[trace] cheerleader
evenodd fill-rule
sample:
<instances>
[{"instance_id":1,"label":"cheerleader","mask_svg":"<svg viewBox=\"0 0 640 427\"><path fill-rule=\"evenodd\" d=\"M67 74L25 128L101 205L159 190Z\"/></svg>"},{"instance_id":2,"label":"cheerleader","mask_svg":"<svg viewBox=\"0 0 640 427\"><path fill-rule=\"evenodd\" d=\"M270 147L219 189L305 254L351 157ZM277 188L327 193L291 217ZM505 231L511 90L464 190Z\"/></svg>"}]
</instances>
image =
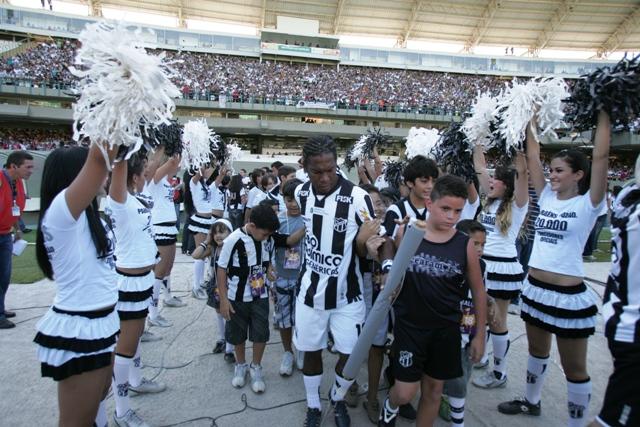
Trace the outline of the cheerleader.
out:
<instances>
[{"instance_id":1,"label":"cheerleader","mask_svg":"<svg viewBox=\"0 0 640 427\"><path fill-rule=\"evenodd\" d=\"M510 343L507 325L508 307L511 299L519 295L524 277L523 269L517 258L516 241L520 229L526 217L528 209L528 181L526 167L526 160L523 154L517 154L515 161L515 168L501 166L497 167L493 177L489 176L481 147L477 146L474 150L474 166L482 189L487 195L486 207L480 212L478 219L487 230L486 247L482 258L486 263L486 281L487 293L496 300L495 320L490 326L490 331L494 355L494 367L483 375L473 380L475 386L488 389L505 386L507 380L506 367L506 358Z\"/></svg>"},{"instance_id":2,"label":"cheerleader","mask_svg":"<svg viewBox=\"0 0 640 427\"><path fill-rule=\"evenodd\" d=\"M207 179L211 176L214 171L211 167L199 169L189 180L189 189L185 194L185 202L193 206L194 214L190 217L188 225L189 229L193 234L196 249L204 241L213 223L212 213L213 211L213 193L211 188L207 183ZM205 263L203 259L195 259L193 269L193 273L192 296L197 299L207 299L206 292L202 286L204 278Z\"/></svg>"},{"instance_id":3,"label":"cheerleader","mask_svg":"<svg viewBox=\"0 0 640 427\"><path fill-rule=\"evenodd\" d=\"M219 338L216 342L213 349L213 353L217 354L225 351L224 359L229 363L235 363L234 349L232 345L226 342L225 335L225 319L220 313L220 301L217 286L217 263L223 244L224 239L233 231L231 222L225 219L216 219L209 232L205 240L193 252L192 257L197 260L203 260L210 257L211 271L211 278L208 280L206 288L207 298L207 304L216 310L216 315Z\"/></svg>"},{"instance_id":4,"label":"cheerleader","mask_svg":"<svg viewBox=\"0 0 640 427\"><path fill-rule=\"evenodd\" d=\"M544 378L548 371L552 334L555 334L563 371L567 379L569 427L585 426L591 392L591 383L586 364L588 337L595 332L597 308L596 303L583 281L584 273L581 253L605 198L610 138L610 121L608 115L601 111L598 116L592 158L591 175L589 179L589 162L583 153L575 149L559 151L551 160L550 183L546 182L540 158L540 147L531 127L527 132L527 161L533 186L539 198L540 213L535 223L536 230L527 279L522 292L521 316L526 323L529 353L525 396L499 405L500 413L537 415L541 413L540 399Z\"/></svg>"},{"instance_id":5,"label":"cheerleader","mask_svg":"<svg viewBox=\"0 0 640 427\"><path fill-rule=\"evenodd\" d=\"M160 261L155 265L154 270L155 279L153 289L152 301L149 307L149 323L154 326L169 327L173 324L160 314L158 305L161 286L164 294L163 301L165 307L181 307L187 305L179 298L171 295L171 280L170 276L175 258L176 244L178 231L177 226L177 216L173 200L174 188L168 180L178 172L180 161L180 155L174 155L165 161L156 169L146 173L152 176L144 190L153 198L153 206L151 210L151 214L156 245L160 254ZM156 156L164 158L164 146L158 149Z\"/></svg>"},{"instance_id":6,"label":"cheerleader","mask_svg":"<svg viewBox=\"0 0 640 427\"><path fill-rule=\"evenodd\" d=\"M96 144L89 149L84 147L58 148L49 154L44 165L41 188L41 205L36 244L37 263L46 277L56 282L56 295L52 306L38 323L35 341L42 374L58 382L59 426L91 426L94 422L101 427L108 425L103 400L106 396L111 382L113 354L119 329L119 322L116 307L118 294L112 238L99 216L97 194L103 190L108 171L104 156ZM109 150L109 158L114 158L115 150Z\"/></svg>"},{"instance_id":7,"label":"cheerleader","mask_svg":"<svg viewBox=\"0 0 640 427\"><path fill-rule=\"evenodd\" d=\"M132 390L139 393L148 392L159 392L165 389L164 384L154 382L142 377L141 372L139 344L152 295L154 280L153 270L156 260L157 249L154 239L151 223L151 204L149 198L140 195L145 183L143 174L146 160L138 154L134 154L129 161L120 161L114 167L105 212L109 215L116 240L115 250L117 279L119 295L117 309L120 320L120 336L117 343L113 375L113 388L116 407L114 419L117 426L148 426L130 407L128 391Z\"/></svg>"}]
</instances>

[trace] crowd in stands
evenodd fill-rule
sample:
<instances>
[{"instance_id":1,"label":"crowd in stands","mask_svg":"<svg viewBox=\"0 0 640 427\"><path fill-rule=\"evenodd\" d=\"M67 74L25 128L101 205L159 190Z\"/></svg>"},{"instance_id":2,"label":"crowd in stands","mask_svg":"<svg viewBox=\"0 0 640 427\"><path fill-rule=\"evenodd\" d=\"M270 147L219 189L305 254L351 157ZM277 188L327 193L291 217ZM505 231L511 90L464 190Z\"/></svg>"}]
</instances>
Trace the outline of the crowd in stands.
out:
<instances>
[{"instance_id":1,"label":"crowd in stands","mask_svg":"<svg viewBox=\"0 0 640 427\"><path fill-rule=\"evenodd\" d=\"M70 131L50 129L36 129L8 128L4 127L0 129L0 149L13 150L43 150L45 151L52 150L62 145L68 145L75 144L72 139Z\"/></svg>"}]
</instances>

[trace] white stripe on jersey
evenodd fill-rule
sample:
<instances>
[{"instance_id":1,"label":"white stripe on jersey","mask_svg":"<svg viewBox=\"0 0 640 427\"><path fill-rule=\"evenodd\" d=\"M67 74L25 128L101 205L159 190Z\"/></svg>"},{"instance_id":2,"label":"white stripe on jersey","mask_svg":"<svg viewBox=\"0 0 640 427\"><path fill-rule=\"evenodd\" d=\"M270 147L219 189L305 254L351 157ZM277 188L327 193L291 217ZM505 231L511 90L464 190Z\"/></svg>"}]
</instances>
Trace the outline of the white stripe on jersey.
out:
<instances>
[{"instance_id":1,"label":"white stripe on jersey","mask_svg":"<svg viewBox=\"0 0 640 427\"><path fill-rule=\"evenodd\" d=\"M605 323L605 334L608 338L621 342L640 344L640 277L637 273L637 269L640 264L640 187L635 184L623 189L616 199L612 207L611 227L613 248L612 263L604 299L603 316Z\"/></svg>"},{"instance_id":2,"label":"white stripe on jersey","mask_svg":"<svg viewBox=\"0 0 640 427\"><path fill-rule=\"evenodd\" d=\"M412 205L409 198L404 198L388 207L386 212L383 224L389 237L395 239L399 227L395 222L396 219L400 220L407 216L412 219L426 220L429 214L426 208L419 209ZM402 212L400 205L404 206L404 212Z\"/></svg>"}]
</instances>

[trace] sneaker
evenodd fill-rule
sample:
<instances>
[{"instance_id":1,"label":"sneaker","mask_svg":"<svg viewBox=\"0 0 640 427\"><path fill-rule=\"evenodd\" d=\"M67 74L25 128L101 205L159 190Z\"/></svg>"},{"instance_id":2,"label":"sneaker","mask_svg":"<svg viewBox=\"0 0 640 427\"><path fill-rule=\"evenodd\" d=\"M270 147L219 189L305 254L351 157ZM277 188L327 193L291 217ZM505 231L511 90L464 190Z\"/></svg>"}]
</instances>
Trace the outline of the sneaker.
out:
<instances>
[{"instance_id":1,"label":"sneaker","mask_svg":"<svg viewBox=\"0 0 640 427\"><path fill-rule=\"evenodd\" d=\"M415 408L413 407L411 403L406 403L408 404L400 405L398 415L403 418L411 421L415 421L417 417L417 412Z\"/></svg>"},{"instance_id":2,"label":"sneaker","mask_svg":"<svg viewBox=\"0 0 640 427\"><path fill-rule=\"evenodd\" d=\"M321 423L322 415L321 410L317 408L309 408L308 406L305 420L303 426L306 427L320 427Z\"/></svg>"},{"instance_id":3,"label":"sneaker","mask_svg":"<svg viewBox=\"0 0 640 427\"><path fill-rule=\"evenodd\" d=\"M511 415L520 414L524 414L534 416L540 416L541 412L541 401L534 405L530 403L523 397L519 397L511 401L505 402L498 405L498 411L501 413Z\"/></svg>"},{"instance_id":4,"label":"sneaker","mask_svg":"<svg viewBox=\"0 0 640 427\"><path fill-rule=\"evenodd\" d=\"M299 350L295 350L296 357L295 355L296 366L298 369L298 370L302 371L304 366L304 352Z\"/></svg>"},{"instance_id":5,"label":"sneaker","mask_svg":"<svg viewBox=\"0 0 640 427\"><path fill-rule=\"evenodd\" d=\"M378 418L378 427L384 427L386 426L390 427L394 427L396 423L396 419L399 411L397 412L393 412L387 409L386 401L388 400L388 396L381 408L380 414Z\"/></svg>"},{"instance_id":6,"label":"sneaker","mask_svg":"<svg viewBox=\"0 0 640 427\"><path fill-rule=\"evenodd\" d=\"M151 318L148 319L148 321L149 325L153 326L162 327L169 327L173 326L173 323L162 316L162 315L158 314L158 315L155 319Z\"/></svg>"},{"instance_id":7,"label":"sneaker","mask_svg":"<svg viewBox=\"0 0 640 427\"><path fill-rule=\"evenodd\" d=\"M151 427L147 423L142 420L133 410L129 409L122 417L118 417L114 412L114 421L117 427Z\"/></svg>"},{"instance_id":8,"label":"sneaker","mask_svg":"<svg viewBox=\"0 0 640 427\"><path fill-rule=\"evenodd\" d=\"M230 353L225 353L224 358L225 362L229 363L230 364L234 364L236 363L236 359L234 353L232 352L228 352Z\"/></svg>"},{"instance_id":9,"label":"sneaker","mask_svg":"<svg viewBox=\"0 0 640 427\"><path fill-rule=\"evenodd\" d=\"M129 390L140 394L147 393L158 393L163 391L166 389L166 385L164 383L158 382L151 380L149 380L143 377L140 384L137 386L129 385Z\"/></svg>"},{"instance_id":10,"label":"sneaker","mask_svg":"<svg viewBox=\"0 0 640 427\"><path fill-rule=\"evenodd\" d=\"M359 400L359 387L356 381L350 386L345 396L345 401L348 406L354 408L358 406Z\"/></svg>"},{"instance_id":11,"label":"sneaker","mask_svg":"<svg viewBox=\"0 0 640 427\"><path fill-rule=\"evenodd\" d=\"M141 338L141 342L152 342L162 340L162 337L151 332L147 330L146 330L142 333Z\"/></svg>"},{"instance_id":12,"label":"sneaker","mask_svg":"<svg viewBox=\"0 0 640 427\"><path fill-rule=\"evenodd\" d=\"M450 413L450 406L448 397L443 395L440 402L439 411L438 413L440 418L447 422L451 422Z\"/></svg>"},{"instance_id":13,"label":"sneaker","mask_svg":"<svg viewBox=\"0 0 640 427\"><path fill-rule=\"evenodd\" d=\"M5 317L8 318L12 318L16 317L16 313L12 311L6 310L4 312Z\"/></svg>"},{"instance_id":14,"label":"sneaker","mask_svg":"<svg viewBox=\"0 0 640 427\"><path fill-rule=\"evenodd\" d=\"M329 393L329 401L330 405L333 410L334 414L334 418L336 427L350 427L350 417L348 413L346 402L343 400L335 402L331 398L331 390Z\"/></svg>"},{"instance_id":15,"label":"sneaker","mask_svg":"<svg viewBox=\"0 0 640 427\"><path fill-rule=\"evenodd\" d=\"M200 288L197 289L193 290L192 290L191 294L193 298L200 300L203 300L208 298L204 289Z\"/></svg>"},{"instance_id":16,"label":"sneaker","mask_svg":"<svg viewBox=\"0 0 640 427\"><path fill-rule=\"evenodd\" d=\"M262 366L258 365L251 364L250 368L251 388L254 392L259 394L264 392L266 387L263 377Z\"/></svg>"},{"instance_id":17,"label":"sneaker","mask_svg":"<svg viewBox=\"0 0 640 427\"><path fill-rule=\"evenodd\" d=\"M477 387L487 389L497 388L506 386L507 378L505 374L499 379L495 376L494 371L488 371L483 375L474 379L473 379L472 383Z\"/></svg>"},{"instance_id":18,"label":"sneaker","mask_svg":"<svg viewBox=\"0 0 640 427\"><path fill-rule=\"evenodd\" d=\"M283 355L279 371L280 376L291 376L293 372L293 367L294 357L292 353L287 351Z\"/></svg>"},{"instance_id":19,"label":"sneaker","mask_svg":"<svg viewBox=\"0 0 640 427\"><path fill-rule=\"evenodd\" d=\"M1 318L3 319L0 319L0 329L7 329L14 328L16 325L12 322L9 320L5 318Z\"/></svg>"},{"instance_id":20,"label":"sneaker","mask_svg":"<svg viewBox=\"0 0 640 427\"><path fill-rule=\"evenodd\" d=\"M476 369L483 369L488 366L489 362L489 358L487 358L485 359L480 361L480 362L473 364L473 368Z\"/></svg>"},{"instance_id":21,"label":"sneaker","mask_svg":"<svg viewBox=\"0 0 640 427\"><path fill-rule=\"evenodd\" d=\"M212 352L215 354L218 354L223 352L225 348L226 342L223 340L218 340L215 345Z\"/></svg>"},{"instance_id":22,"label":"sneaker","mask_svg":"<svg viewBox=\"0 0 640 427\"><path fill-rule=\"evenodd\" d=\"M232 381L232 385L237 388L241 388L245 385L247 372L248 370L248 366L245 362L245 364L235 364L234 375Z\"/></svg>"},{"instance_id":23,"label":"sneaker","mask_svg":"<svg viewBox=\"0 0 640 427\"><path fill-rule=\"evenodd\" d=\"M366 400L362 402L367 414L368 418L373 424L377 424L380 413L380 406L378 400Z\"/></svg>"},{"instance_id":24,"label":"sneaker","mask_svg":"<svg viewBox=\"0 0 640 427\"><path fill-rule=\"evenodd\" d=\"M169 297L171 298L165 299L163 301L163 305L167 307L168 307L176 308L181 307L188 305L178 297L174 296Z\"/></svg>"}]
</instances>

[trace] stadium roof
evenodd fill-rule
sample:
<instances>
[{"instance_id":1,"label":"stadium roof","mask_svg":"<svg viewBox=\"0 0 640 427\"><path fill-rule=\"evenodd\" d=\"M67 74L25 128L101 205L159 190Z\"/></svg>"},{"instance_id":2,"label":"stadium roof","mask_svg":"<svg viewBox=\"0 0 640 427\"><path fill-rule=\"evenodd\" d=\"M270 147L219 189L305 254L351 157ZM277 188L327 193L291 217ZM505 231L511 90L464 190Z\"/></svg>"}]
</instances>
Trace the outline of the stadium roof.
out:
<instances>
[{"instance_id":1,"label":"stadium roof","mask_svg":"<svg viewBox=\"0 0 640 427\"><path fill-rule=\"evenodd\" d=\"M278 15L318 20L320 24L320 32L325 34L388 37L399 40L401 45L408 40L431 41L463 44L470 53L478 45L504 46L526 48L533 53L546 49L571 49L595 51L602 55L615 51L640 51L640 0L437 0L206 0L74 0L87 4L96 12L102 6L177 16L179 23L189 19L208 20L249 25L259 28L275 28Z\"/></svg>"}]
</instances>

